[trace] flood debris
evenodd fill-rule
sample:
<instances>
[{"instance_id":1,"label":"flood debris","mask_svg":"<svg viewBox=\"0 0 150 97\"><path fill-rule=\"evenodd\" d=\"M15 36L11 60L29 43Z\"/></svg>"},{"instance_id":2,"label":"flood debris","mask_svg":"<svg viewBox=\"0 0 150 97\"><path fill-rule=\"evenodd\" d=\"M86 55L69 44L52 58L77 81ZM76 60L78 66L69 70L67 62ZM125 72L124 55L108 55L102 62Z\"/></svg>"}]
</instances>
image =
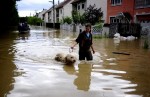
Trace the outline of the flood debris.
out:
<instances>
[{"instance_id":1,"label":"flood debris","mask_svg":"<svg viewBox=\"0 0 150 97\"><path fill-rule=\"evenodd\" d=\"M129 53L121 52L111 52L114 54L118 54L127 55L131 55Z\"/></svg>"}]
</instances>

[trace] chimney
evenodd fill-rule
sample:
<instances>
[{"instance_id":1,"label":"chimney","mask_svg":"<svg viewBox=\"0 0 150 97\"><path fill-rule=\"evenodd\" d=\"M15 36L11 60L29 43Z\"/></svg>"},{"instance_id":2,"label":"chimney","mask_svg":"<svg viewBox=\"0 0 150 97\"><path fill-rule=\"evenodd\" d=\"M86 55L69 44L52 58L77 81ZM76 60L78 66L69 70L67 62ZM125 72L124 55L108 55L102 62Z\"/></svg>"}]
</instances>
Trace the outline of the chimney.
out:
<instances>
[{"instance_id":1,"label":"chimney","mask_svg":"<svg viewBox=\"0 0 150 97\"><path fill-rule=\"evenodd\" d=\"M60 3L59 0L58 1L58 5Z\"/></svg>"}]
</instances>

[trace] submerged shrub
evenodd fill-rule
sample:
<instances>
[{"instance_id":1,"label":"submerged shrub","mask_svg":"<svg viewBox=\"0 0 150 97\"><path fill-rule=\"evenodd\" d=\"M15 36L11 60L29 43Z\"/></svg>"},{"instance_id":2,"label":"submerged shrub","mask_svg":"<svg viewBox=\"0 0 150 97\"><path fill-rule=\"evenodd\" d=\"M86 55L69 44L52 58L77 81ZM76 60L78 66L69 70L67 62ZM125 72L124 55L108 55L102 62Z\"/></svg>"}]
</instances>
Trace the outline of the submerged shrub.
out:
<instances>
[{"instance_id":1,"label":"submerged shrub","mask_svg":"<svg viewBox=\"0 0 150 97\"><path fill-rule=\"evenodd\" d=\"M145 40L144 43L144 49L148 49L149 47L148 40Z\"/></svg>"}]
</instances>

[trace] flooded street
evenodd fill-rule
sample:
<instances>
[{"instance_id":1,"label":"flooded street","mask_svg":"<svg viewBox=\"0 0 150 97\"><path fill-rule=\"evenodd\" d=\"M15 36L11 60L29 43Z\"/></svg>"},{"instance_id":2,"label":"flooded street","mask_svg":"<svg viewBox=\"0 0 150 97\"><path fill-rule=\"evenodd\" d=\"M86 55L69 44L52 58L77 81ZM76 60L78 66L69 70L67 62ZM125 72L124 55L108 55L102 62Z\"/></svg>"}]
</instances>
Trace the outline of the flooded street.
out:
<instances>
[{"instance_id":1,"label":"flooded street","mask_svg":"<svg viewBox=\"0 0 150 97\"><path fill-rule=\"evenodd\" d=\"M93 54L94 60L90 62L81 62L78 60L74 65L70 66L66 65L63 63L55 61L54 58L57 53L70 53L70 47L73 43L74 39L77 37L78 33L74 32L59 31L51 29L39 27L31 27L31 32L28 34L20 34L16 31L8 34L0 35L0 93L0 97L64 97L126 97L150 97L150 71L150 50L146 50L142 48L143 44L143 40L138 39L131 41L117 41L113 39L104 38L100 39L94 39L94 47L96 52L97 53ZM76 46L72 53L78 58L78 46ZM115 54L112 52L122 52L130 55L119 54Z\"/></svg>"}]
</instances>

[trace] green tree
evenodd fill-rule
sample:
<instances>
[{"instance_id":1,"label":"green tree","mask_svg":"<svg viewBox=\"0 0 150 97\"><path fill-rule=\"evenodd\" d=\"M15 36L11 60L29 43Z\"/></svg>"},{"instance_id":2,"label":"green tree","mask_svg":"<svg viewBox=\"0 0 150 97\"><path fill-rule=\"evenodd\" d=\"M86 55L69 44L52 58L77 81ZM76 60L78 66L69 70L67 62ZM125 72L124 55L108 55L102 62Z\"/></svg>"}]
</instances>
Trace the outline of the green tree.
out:
<instances>
[{"instance_id":1,"label":"green tree","mask_svg":"<svg viewBox=\"0 0 150 97\"><path fill-rule=\"evenodd\" d=\"M65 23L71 24L72 22L72 18L67 16L67 17L64 18L63 21Z\"/></svg>"},{"instance_id":2,"label":"green tree","mask_svg":"<svg viewBox=\"0 0 150 97\"><path fill-rule=\"evenodd\" d=\"M1 26L2 24L1 29L2 30L8 30L9 27L13 26L17 26L18 24L19 18L18 11L16 7L16 1L21 1L19 0L2 0L4 1L0 3L0 13L1 13L0 17L1 21L0 19L1 23Z\"/></svg>"},{"instance_id":3,"label":"green tree","mask_svg":"<svg viewBox=\"0 0 150 97\"><path fill-rule=\"evenodd\" d=\"M85 19L84 15L80 15L80 13L78 11L74 10L72 12L72 18L74 23L77 24L79 23L84 24L85 23Z\"/></svg>"},{"instance_id":4,"label":"green tree","mask_svg":"<svg viewBox=\"0 0 150 97\"><path fill-rule=\"evenodd\" d=\"M85 22L88 22L92 24L93 25L98 22L100 21L100 20L103 16L103 11L102 13L101 8L95 8L95 5L92 6L91 4L84 13L83 15L85 19Z\"/></svg>"},{"instance_id":5,"label":"green tree","mask_svg":"<svg viewBox=\"0 0 150 97\"><path fill-rule=\"evenodd\" d=\"M85 16L83 15L81 15L80 18L80 22L81 24L85 24L86 22Z\"/></svg>"},{"instance_id":6,"label":"green tree","mask_svg":"<svg viewBox=\"0 0 150 97\"><path fill-rule=\"evenodd\" d=\"M72 12L72 17L73 21L75 24L80 23L80 15L78 11L74 10Z\"/></svg>"},{"instance_id":7,"label":"green tree","mask_svg":"<svg viewBox=\"0 0 150 97\"><path fill-rule=\"evenodd\" d=\"M44 21L42 20L41 19L34 16L32 17L27 17L27 22L31 25L38 25L42 23Z\"/></svg>"}]
</instances>

